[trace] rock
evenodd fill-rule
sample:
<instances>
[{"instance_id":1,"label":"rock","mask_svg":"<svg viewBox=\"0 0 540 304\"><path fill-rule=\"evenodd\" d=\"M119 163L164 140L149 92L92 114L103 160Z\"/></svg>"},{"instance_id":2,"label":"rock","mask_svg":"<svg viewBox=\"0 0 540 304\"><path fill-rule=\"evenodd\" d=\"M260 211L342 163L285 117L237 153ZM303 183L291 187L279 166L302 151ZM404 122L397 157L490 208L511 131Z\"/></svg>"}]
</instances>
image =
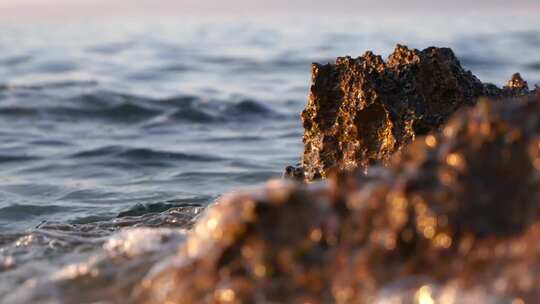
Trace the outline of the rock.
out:
<instances>
[{"instance_id":1,"label":"rock","mask_svg":"<svg viewBox=\"0 0 540 304\"><path fill-rule=\"evenodd\" d=\"M451 49L430 47L422 51L398 45L385 63L381 57L369 52L358 58L343 57L337 58L335 64L312 64L312 83L308 103L302 114L304 129L304 151L301 166L288 172L304 172L302 178L309 180L327 177L330 171L365 169L371 164L385 162L394 153L413 140L416 135L422 135L440 127L459 107L475 105L479 96L504 97L529 95L527 83L521 79L520 74L515 74L504 89L500 89L490 84L483 84L469 71L464 70ZM299 178L298 174L292 177Z\"/></svg>"},{"instance_id":2,"label":"rock","mask_svg":"<svg viewBox=\"0 0 540 304\"><path fill-rule=\"evenodd\" d=\"M484 93L483 84L469 72L464 70L451 50L446 48L430 48L420 51L398 45L385 63L381 57L369 52L358 58L339 57L334 64L320 65L315 63L312 68L312 85L307 106L302 115L305 132L304 137L305 150L302 158L307 180L326 176L329 169L333 167L343 170L367 167L370 163L386 159L401 147L412 140L416 134L423 134L441 124L462 105L474 105L476 98Z\"/></svg>"},{"instance_id":3,"label":"rock","mask_svg":"<svg viewBox=\"0 0 540 304\"><path fill-rule=\"evenodd\" d=\"M198 223L175 257L155 267L133 295L145 303L191 303L196 302L239 303L379 303L390 300L411 303L506 303L513 301L535 302L540 296L540 174L540 96L505 102L481 102L471 110L463 110L452 118L440 131L421 136L388 161L388 166L371 175L338 172L323 183L305 184L286 180L269 182L266 187L257 191L230 195L211 208Z\"/></svg>"},{"instance_id":4,"label":"rock","mask_svg":"<svg viewBox=\"0 0 540 304\"><path fill-rule=\"evenodd\" d=\"M295 261L301 259L315 266L313 270L317 272L324 262L326 247L321 240L320 227L334 215L328 191L324 188L319 190L297 185L293 182L275 181L267 184L266 188L257 193L237 193L223 199L210 210L198 223L180 253L163 268L147 278L145 285L136 297L148 303L202 303L250 303L273 299L279 302L299 300L304 296L308 296L319 293L312 285L316 279L322 284L321 278L315 272L311 273L300 265L294 265ZM306 288L300 292L298 288Z\"/></svg>"},{"instance_id":5,"label":"rock","mask_svg":"<svg viewBox=\"0 0 540 304\"><path fill-rule=\"evenodd\" d=\"M296 180L303 181L305 177L305 174L303 168L299 162L296 166L288 166L286 167L282 177L284 178L288 178Z\"/></svg>"},{"instance_id":6,"label":"rock","mask_svg":"<svg viewBox=\"0 0 540 304\"><path fill-rule=\"evenodd\" d=\"M529 95L530 93L527 82L526 81L522 79L521 75L519 73L515 73L512 77L507 83L507 84L503 89L504 93L503 94L507 96L520 96Z\"/></svg>"}]
</instances>

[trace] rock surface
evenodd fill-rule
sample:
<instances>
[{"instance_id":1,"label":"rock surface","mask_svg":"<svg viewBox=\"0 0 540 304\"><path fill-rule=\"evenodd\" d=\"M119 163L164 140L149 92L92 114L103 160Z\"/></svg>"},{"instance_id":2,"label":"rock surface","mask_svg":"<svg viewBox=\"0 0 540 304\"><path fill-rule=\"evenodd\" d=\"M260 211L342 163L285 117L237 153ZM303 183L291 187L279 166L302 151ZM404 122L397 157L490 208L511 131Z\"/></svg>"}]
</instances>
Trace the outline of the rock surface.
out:
<instances>
[{"instance_id":1,"label":"rock surface","mask_svg":"<svg viewBox=\"0 0 540 304\"><path fill-rule=\"evenodd\" d=\"M255 303L395 303L454 303L528 303L540 298L540 132L540 96L504 102L480 102L475 108L457 114L438 132L419 137L401 153L389 159L389 166L370 176L339 173L326 182L307 185L290 181L273 181L256 193L238 193L225 198L212 208L197 224L177 256L156 267L137 289L134 296L144 303Z\"/></svg>"},{"instance_id":2,"label":"rock surface","mask_svg":"<svg viewBox=\"0 0 540 304\"><path fill-rule=\"evenodd\" d=\"M451 49L431 47L421 51L398 45L386 62L379 56L369 52L358 58L343 57L337 58L335 64L312 64L312 83L308 103L302 114L304 129L304 151L301 165L296 168L290 166L284 174L299 179L311 180L325 177L334 170L353 170L359 168L366 168L371 164L386 160L394 153L413 140L416 135L422 135L439 127L460 107L474 105L480 96L505 97L526 95L530 93L526 82L522 80L519 74L515 74L503 90L489 84L484 84L469 71L464 70Z\"/></svg>"}]
</instances>

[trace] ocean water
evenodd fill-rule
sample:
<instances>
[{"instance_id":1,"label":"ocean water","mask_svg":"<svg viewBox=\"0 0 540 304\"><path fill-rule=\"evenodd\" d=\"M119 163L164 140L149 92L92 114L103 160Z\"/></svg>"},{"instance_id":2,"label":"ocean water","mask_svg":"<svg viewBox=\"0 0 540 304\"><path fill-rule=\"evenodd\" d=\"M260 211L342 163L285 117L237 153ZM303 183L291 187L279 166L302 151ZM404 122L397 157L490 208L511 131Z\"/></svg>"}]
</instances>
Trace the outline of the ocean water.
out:
<instances>
[{"instance_id":1,"label":"ocean water","mask_svg":"<svg viewBox=\"0 0 540 304\"><path fill-rule=\"evenodd\" d=\"M397 42L412 47L444 46L453 48L463 65L483 81L501 85L518 70L531 86L540 82L540 20L534 16L516 16L416 17L344 17L202 20L191 18L139 20L92 20L63 22L5 23L0 28L0 300L21 301L30 293L27 287L81 270L72 265L92 258L105 260L106 252L118 252L118 244L131 244L136 230L137 240L145 239L147 247L121 249L145 257L147 268L181 242L194 217L224 193L240 188L256 186L271 178L279 178L285 166L298 162L302 149L302 130L299 114L305 104L310 81L310 62L330 62L342 55L360 56L368 49L387 57ZM61 301L62 294L44 292L27 301ZM175 241L166 243L147 241L165 233Z\"/></svg>"}]
</instances>

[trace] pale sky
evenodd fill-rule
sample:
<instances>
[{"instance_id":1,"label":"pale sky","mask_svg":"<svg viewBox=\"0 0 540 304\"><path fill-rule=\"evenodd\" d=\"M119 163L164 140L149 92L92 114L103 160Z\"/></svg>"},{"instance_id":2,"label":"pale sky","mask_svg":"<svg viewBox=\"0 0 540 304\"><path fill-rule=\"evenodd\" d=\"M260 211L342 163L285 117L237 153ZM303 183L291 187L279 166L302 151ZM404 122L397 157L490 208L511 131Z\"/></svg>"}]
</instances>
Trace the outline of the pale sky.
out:
<instances>
[{"instance_id":1,"label":"pale sky","mask_svg":"<svg viewBox=\"0 0 540 304\"><path fill-rule=\"evenodd\" d=\"M144 15L153 16L165 14L172 15L194 14L198 15L227 14L231 15L240 14L262 14L329 13L344 13L360 15L373 12L386 13L412 12L419 13L445 12L450 13L485 13L493 12L504 13L505 11L531 13L540 13L540 0L446 0L442 1L430 0L305 0L0 0L0 18L8 18L13 19L29 17L50 18L66 17L101 16Z\"/></svg>"}]
</instances>

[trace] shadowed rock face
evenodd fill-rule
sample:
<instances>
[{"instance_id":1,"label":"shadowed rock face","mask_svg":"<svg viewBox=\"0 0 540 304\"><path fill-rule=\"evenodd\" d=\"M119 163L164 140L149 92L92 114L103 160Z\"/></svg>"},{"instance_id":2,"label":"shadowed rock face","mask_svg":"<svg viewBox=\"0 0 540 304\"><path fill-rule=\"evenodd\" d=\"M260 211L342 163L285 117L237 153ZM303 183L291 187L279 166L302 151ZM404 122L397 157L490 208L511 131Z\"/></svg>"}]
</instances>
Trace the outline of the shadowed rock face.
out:
<instances>
[{"instance_id":1,"label":"shadowed rock face","mask_svg":"<svg viewBox=\"0 0 540 304\"><path fill-rule=\"evenodd\" d=\"M306 185L290 181L272 182L258 192L236 194L225 198L211 209L198 223L177 256L154 269L135 292L136 298L147 303L182 303L205 302L230 303L276 302L281 303L375 303L399 298L403 303L430 303L443 300L447 303L509 303L513 300L534 301L540 297L540 187L540 97L498 102L481 102L475 108L456 114L439 132L420 137L389 161L389 165L370 177L341 174L332 177L325 183Z\"/></svg>"},{"instance_id":2,"label":"shadowed rock face","mask_svg":"<svg viewBox=\"0 0 540 304\"><path fill-rule=\"evenodd\" d=\"M385 63L381 57L369 52L358 58L342 57L338 58L335 64L313 64L312 69L312 85L307 106L302 114L305 148L300 168L288 167L286 175L308 180L326 177L333 170L351 170L359 168L366 168L371 164L386 160L395 152L414 139L415 135L422 135L437 128L443 123L460 107L474 105L480 96L505 97L526 95L530 93L526 82L522 80L519 74L515 74L506 87L500 89L493 85L483 84L469 71L463 69L451 49L431 47L421 51L398 45Z\"/></svg>"}]
</instances>

